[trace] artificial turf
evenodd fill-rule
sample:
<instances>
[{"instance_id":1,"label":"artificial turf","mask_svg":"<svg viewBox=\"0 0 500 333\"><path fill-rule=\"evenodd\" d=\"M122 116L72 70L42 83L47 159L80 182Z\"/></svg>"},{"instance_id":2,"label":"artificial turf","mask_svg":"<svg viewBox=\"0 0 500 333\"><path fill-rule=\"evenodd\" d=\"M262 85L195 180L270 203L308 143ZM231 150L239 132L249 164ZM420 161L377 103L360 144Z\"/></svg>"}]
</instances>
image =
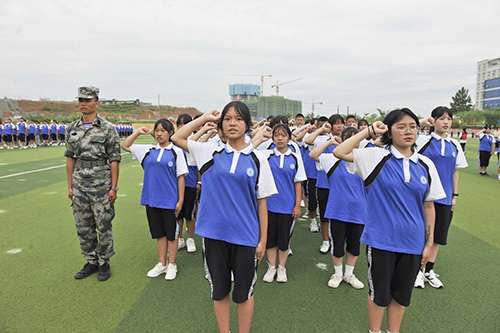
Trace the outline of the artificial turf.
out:
<instances>
[{"instance_id":1,"label":"artificial turf","mask_svg":"<svg viewBox=\"0 0 500 333\"><path fill-rule=\"evenodd\" d=\"M112 278L106 282L98 282L96 274L84 280L76 280L72 277L85 263L80 253L67 192L65 167L1 179L6 175L65 164L64 147L48 147L35 149L0 151L0 312L0 332L217 332L217 327L208 282L204 277L200 237L195 237L198 251L192 254L180 249L177 261L179 272L175 281L165 281L162 276L150 280L145 274L157 261L156 242L150 239L144 208L139 205L143 170L137 161L132 161L130 154L124 154L120 170L119 192L114 223L115 246L117 253L111 260ZM445 287L439 291L430 287L414 290L411 306L406 310L401 332L496 332L500 324L500 278L500 228L497 222L498 212L496 196L500 183L496 178L496 157L492 157L488 171L492 178L479 177L477 165L477 140L470 140L467 145L469 168L460 171L459 197L449 236L449 245L440 249L435 269L440 274ZM308 220L299 219L291 243L294 254L287 262L288 283L282 284L261 282L267 266L262 261L255 291L255 311L252 326L252 332L368 332L366 308L367 287L359 292L344 283L336 290L327 287L327 282L333 271L331 256L319 254L321 235L308 232ZM354 272L365 285L367 268L364 245ZM232 331L237 332L236 308L232 306ZM6 252L13 249L21 249L20 253L12 254Z\"/></svg>"}]
</instances>

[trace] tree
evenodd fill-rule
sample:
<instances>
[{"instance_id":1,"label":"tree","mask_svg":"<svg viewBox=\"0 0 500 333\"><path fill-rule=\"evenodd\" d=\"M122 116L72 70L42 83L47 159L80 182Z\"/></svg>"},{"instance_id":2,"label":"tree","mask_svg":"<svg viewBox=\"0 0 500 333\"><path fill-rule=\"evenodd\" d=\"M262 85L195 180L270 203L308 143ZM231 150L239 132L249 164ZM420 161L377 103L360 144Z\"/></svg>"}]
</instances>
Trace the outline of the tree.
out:
<instances>
[{"instance_id":1,"label":"tree","mask_svg":"<svg viewBox=\"0 0 500 333\"><path fill-rule=\"evenodd\" d=\"M452 101L450 104L450 108L452 112L457 112L470 111L472 108L472 100L469 94L469 90L464 87L463 86L460 90L459 89L453 98L452 96Z\"/></svg>"}]
</instances>

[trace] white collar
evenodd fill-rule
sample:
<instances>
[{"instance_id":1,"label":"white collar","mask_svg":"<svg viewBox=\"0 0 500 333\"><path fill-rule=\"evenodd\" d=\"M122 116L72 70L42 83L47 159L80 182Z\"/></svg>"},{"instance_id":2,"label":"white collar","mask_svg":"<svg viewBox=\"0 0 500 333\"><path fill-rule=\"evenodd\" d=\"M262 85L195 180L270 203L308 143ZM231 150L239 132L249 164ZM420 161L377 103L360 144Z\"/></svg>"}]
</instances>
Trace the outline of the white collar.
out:
<instances>
[{"instance_id":1,"label":"white collar","mask_svg":"<svg viewBox=\"0 0 500 333\"><path fill-rule=\"evenodd\" d=\"M173 147L173 143L171 142L168 146L164 147L161 147L157 142L157 146L156 144L155 149L167 149L171 150Z\"/></svg>"},{"instance_id":2,"label":"white collar","mask_svg":"<svg viewBox=\"0 0 500 333\"><path fill-rule=\"evenodd\" d=\"M418 161L418 153L416 152L414 152L412 156L408 158L409 157L406 157L393 146L391 144L390 150L394 157L398 159L403 159L410 160L416 164Z\"/></svg>"},{"instance_id":3,"label":"white collar","mask_svg":"<svg viewBox=\"0 0 500 333\"><path fill-rule=\"evenodd\" d=\"M238 151L239 150L234 149L228 142L225 146L225 147L227 153L231 153L235 151L238 152L242 153L246 155L250 154L254 149L252 144L249 145L243 149Z\"/></svg>"},{"instance_id":4,"label":"white collar","mask_svg":"<svg viewBox=\"0 0 500 333\"><path fill-rule=\"evenodd\" d=\"M448 133L446 133L446 137L444 138L443 138L434 132L433 131L430 135L437 140L439 140L443 139L447 141L447 142L451 142L451 138L449 137Z\"/></svg>"},{"instance_id":5,"label":"white collar","mask_svg":"<svg viewBox=\"0 0 500 333\"><path fill-rule=\"evenodd\" d=\"M291 154L292 152L290 148L288 148L286 152L282 154L282 152L281 154L277 148L274 148L273 150L276 156L286 155L287 156Z\"/></svg>"}]
</instances>

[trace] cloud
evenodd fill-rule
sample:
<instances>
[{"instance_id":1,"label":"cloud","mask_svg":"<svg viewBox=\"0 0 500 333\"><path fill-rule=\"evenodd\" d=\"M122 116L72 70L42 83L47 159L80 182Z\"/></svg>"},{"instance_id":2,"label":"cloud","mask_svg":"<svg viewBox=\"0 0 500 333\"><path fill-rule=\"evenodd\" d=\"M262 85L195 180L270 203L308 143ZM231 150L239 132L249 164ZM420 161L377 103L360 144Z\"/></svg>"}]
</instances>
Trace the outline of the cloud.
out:
<instances>
[{"instance_id":1,"label":"cloud","mask_svg":"<svg viewBox=\"0 0 500 333\"><path fill-rule=\"evenodd\" d=\"M489 0L479 0L472 6L464 0L432 2L371 1L255 1L249 2L221 1L89 1L84 3L52 0L37 2L22 0L4 0L0 5L0 38L3 42L0 57L0 87L7 97L36 99L44 97L71 101L78 86L85 84L98 85L106 98L139 99L156 103L160 93L162 103L180 106L194 106L201 110L220 109L229 101L228 85L238 82L260 84L260 78L248 76L234 77L227 74L272 74L273 78L265 78L264 94L275 94L270 85L302 77L305 79L280 86L280 94L292 99L322 101L324 114L334 113L339 105L359 114L405 105L425 116L436 105L448 104L455 92L464 85L475 96L476 61L500 56L500 50L491 37L500 27L496 17L500 4Z\"/></svg>"}]
</instances>

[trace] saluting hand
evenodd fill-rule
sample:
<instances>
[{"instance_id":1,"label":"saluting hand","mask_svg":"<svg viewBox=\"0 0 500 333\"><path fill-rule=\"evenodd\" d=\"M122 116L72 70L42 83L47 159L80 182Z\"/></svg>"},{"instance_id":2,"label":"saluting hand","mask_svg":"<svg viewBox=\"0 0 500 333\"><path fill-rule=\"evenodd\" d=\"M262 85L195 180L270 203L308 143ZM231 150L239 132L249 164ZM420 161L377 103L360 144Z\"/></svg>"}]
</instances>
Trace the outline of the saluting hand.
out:
<instances>
[{"instance_id":1,"label":"saluting hand","mask_svg":"<svg viewBox=\"0 0 500 333\"><path fill-rule=\"evenodd\" d=\"M386 125L381 121L377 121L370 125L370 127L375 133L376 134L381 134L385 133L388 129L387 125Z\"/></svg>"},{"instance_id":2,"label":"saluting hand","mask_svg":"<svg viewBox=\"0 0 500 333\"><path fill-rule=\"evenodd\" d=\"M219 111L215 110L213 110L206 112L202 117L204 118L205 122L216 122L221 118L221 114Z\"/></svg>"}]
</instances>

